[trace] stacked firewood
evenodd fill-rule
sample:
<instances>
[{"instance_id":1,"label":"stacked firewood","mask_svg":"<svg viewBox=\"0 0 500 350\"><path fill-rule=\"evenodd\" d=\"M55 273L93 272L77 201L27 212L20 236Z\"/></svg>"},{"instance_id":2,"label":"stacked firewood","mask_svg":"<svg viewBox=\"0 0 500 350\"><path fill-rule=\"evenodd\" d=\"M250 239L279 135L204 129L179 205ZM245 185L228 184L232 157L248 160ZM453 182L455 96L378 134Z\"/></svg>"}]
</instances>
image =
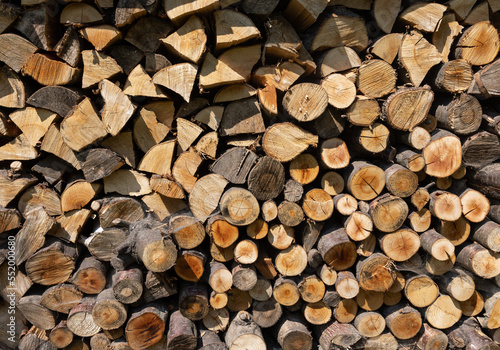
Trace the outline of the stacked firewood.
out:
<instances>
[{"instance_id":1,"label":"stacked firewood","mask_svg":"<svg viewBox=\"0 0 500 350\"><path fill-rule=\"evenodd\" d=\"M0 330L0 349L170 349L313 349L500 349L500 123L500 0L451 0L447 3L407 0L105 0L86 1L21 0L0 3Z\"/></svg>"}]
</instances>

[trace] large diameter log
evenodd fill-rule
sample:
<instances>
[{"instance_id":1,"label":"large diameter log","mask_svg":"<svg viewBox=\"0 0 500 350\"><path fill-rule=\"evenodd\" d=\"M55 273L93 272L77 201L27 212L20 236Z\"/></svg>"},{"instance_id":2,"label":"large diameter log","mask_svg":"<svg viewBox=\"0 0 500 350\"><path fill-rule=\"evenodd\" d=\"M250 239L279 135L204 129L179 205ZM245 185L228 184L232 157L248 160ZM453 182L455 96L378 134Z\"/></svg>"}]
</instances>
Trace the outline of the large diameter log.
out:
<instances>
[{"instance_id":1,"label":"large diameter log","mask_svg":"<svg viewBox=\"0 0 500 350\"><path fill-rule=\"evenodd\" d=\"M266 156L259 159L249 174L247 182L248 184L248 188L254 195L257 199L265 201L273 199L278 196L283 189L285 182L285 170L282 164L277 159Z\"/></svg>"},{"instance_id":2,"label":"large diameter log","mask_svg":"<svg viewBox=\"0 0 500 350\"><path fill-rule=\"evenodd\" d=\"M443 178L451 175L460 168L462 157L462 149L460 139L456 136L447 131L440 129L436 129L431 135L431 142L424 148L422 153L425 159L426 163L425 173L428 175Z\"/></svg>"},{"instance_id":3,"label":"large diameter log","mask_svg":"<svg viewBox=\"0 0 500 350\"><path fill-rule=\"evenodd\" d=\"M413 306L421 308L426 307L433 303L438 296L439 292L438 285L429 277L425 275L416 275L406 280L404 287L404 293L406 297L410 302Z\"/></svg>"},{"instance_id":4,"label":"large diameter log","mask_svg":"<svg viewBox=\"0 0 500 350\"><path fill-rule=\"evenodd\" d=\"M384 103L382 113L393 128L400 130L411 130L425 120L432 104L434 97L433 93L429 86L423 86L425 87L403 88L398 90L387 98L386 102Z\"/></svg>"},{"instance_id":5,"label":"large diameter log","mask_svg":"<svg viewBox=\"0 0 500 350\"><path fill-rule=\"evenodd\" d=\"M432 326L438 329L446 329L454 325L459 320L462 315L462 311L458 302L451 297L446 295L444 295L437 298L427 309L425 313L425 317L427 321Z\"/></svg>"},{"instance_id":6,"label":"large diameter log","mask_svg":"<svg viewBox=\"0 0 500 350\"><path fill-rule=\"evenodd\" d=\"M163 305L157 304L146 304L138 310L130 315L125 330L125 336L130 347L134 350L140 350L145 349L152 345L160 341L165 330L165 325L168 313Z\"/></svg>"},{"instance_id":7,"label":"large diameter log","mask_svg":"<svg viewBox=\"0 0 500 350\"><path fill-rule=\"evenodd\" d=\"M224 193L220 200L220 206L222 214L230 224L240 226L244 226L249 224L256 220L260 212L259 204L257 200L251 192L247 190L239 188L231 188Z\"/></svg>"},{"instance_id":8,"label":"large diameter log","mask_svg":"<svg viewBox=\"0 0 500 350\"><path fill-rule=\"evenodd\" d=\"M405 201L398 197L387 194L375 199L371 202L369 212L375 227L382 232L393 232L401 227L408 215L408 207Z\"/></svg>"},{"instance_id":9,"label":"large diameter log","mask_svg":"<svg viewBox=\"0 0 500 350\"><path fill-rule=\"evenodd\" d=\"M384 317L378 313L374 312L360 312L356 317L354 321L354 325L361 335L365 337L370 338L375 337L381 334L385 328L386 324Z\"/></svg>"},{"instance_id":10,"label":"large diameter log","mask_svg":"<svg viewBox=\"0 0 500 350\"><path fill-rule=\"evenodd\" d=\"M260 327L253 321L252 317L248 312L240 311L235 317L229 326L225 336L225 342L229 349L230 350L234 350L245 349L250 344L252 344L252 348L265 350L266 346Z\"/></svg>"},{"instance_id":11,"label":"large diameter log","mask_svg":"<svg viewBox=\"0 0 500 350\"><path fill-rule=\"evenodd\" d=\"M376 166L362 161L353 161L347 169L346 176L346 186L350 193L359 200L371 200L378 196L383 190L385 186L385 174L383 170Z\"/></svg>"},{"instance_id":12,"label":"large diameter log","mask_svg":"<svg viewBox=\"0 0 500 350\"><path fill-rule=\"evenodd\" d=\"M366 291L384 292L388 291L396 279L396 275L392 261L386 256L378 252L363 260L359 261L356 267L356 274L360 287Z\"/></svg>"},{"instance_id":13,"label":"large diameter log","mask_svg":"<svg viewBox=\"0 0 500 350\"><path fill-rule=\"evenodd\" d=\"M397 338L403 340L409 339L414 337L419 331L422 325L422 318L419 312L413 308L408 306L404 306L400 304L395 306L389 307L385 310L386 318L385 318L387 326L393 335Z\"/></svg>"}]
</instances>

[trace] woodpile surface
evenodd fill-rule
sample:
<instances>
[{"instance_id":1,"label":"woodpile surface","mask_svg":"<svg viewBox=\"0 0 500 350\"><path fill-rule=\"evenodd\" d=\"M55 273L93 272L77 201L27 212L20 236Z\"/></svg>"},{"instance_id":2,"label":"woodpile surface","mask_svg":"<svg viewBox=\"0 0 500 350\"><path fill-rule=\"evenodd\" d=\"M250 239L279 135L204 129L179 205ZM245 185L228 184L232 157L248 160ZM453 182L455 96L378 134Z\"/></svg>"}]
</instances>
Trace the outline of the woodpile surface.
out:
<instances>
[{"instance_id":1,"label":"woodpile surface","mask_svg":"<svg viewBox=\"0 0 500 350\"><path fill-rule=\"evenodd\" d=\"M0 349L177 350L310 349L500 349L500 0L451 0L445 3L409 0L106 0L85 1L22 0L0 3L0 328Z\"/></svg>"}]
</instances>

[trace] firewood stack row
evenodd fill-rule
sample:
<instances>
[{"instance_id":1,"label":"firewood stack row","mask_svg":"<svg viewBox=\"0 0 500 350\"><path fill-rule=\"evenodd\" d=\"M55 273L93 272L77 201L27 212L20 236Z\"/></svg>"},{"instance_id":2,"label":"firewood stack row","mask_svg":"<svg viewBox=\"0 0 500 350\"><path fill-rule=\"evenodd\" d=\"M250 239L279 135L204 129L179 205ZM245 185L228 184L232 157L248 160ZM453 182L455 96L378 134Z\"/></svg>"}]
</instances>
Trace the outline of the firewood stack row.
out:
<instances>
[{"instance_id":1,"label":"firewood stack row","mask_svg":"<svg viewBox=\"0 0 500 350\"><path fill-rule=\"evenodd\" d=\"M0 3L0 296L1 347L7 349L180 350L299 349L500 349L500 112L500 0L451 0L446 3L391 0L110 0L81 1L24 0Z\"/></svg>"}]
</instances>

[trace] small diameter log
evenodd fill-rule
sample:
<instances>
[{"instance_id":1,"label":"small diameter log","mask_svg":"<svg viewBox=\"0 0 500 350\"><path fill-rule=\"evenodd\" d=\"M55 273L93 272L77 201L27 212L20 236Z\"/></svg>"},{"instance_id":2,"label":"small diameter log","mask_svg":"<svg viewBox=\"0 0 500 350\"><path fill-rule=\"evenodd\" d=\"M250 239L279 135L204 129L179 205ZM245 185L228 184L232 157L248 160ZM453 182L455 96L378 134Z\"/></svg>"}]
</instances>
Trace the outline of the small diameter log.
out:
<instances>
[{"instance_id":1,"label":"small diameter log","mask_svg":"<svg viewBox=\"0 0 500 350\"><path fill-rule=\"evenodd\" d=\"M245 349L250 344L252 344L252 348L265 350L266 347L260 327L255 322L247 311L240 311L235 317L230 324L225 336L225 342L229 349L230 350L234 350Z\"/></svg>"},{"instance_id":2,"label":"small diameter log","mask_svg":"<svg viewBox=\"0 0 500 350\"><path fill-rule=\"evenodd\" d=\"M235 246L234 251L234 258L236 262L243 264L254 264L258 257L258 248L257 244L250 240L242 240Z\"/></svg>"},{"instance_id":3,"label":"small diameter log","mask_svg":"<svg viewBox=\"0 0 500 350\"><path fill-rule=\"evenodd\" d=\"M368 214L359 211L355 211L344 221L344 225L347 235L354 241L362 241L368 238L373 230L373 222Z\"/></svg>"},{"instance_id":4,"label":"small diameter log","mask_svg":"<svg viewBox=\"0 0 500 350\"><path fill-rule=\"evenodd\" d=\"M317 249L311 249L307 254L308 265L312 268L314 269L321 265L323 263L323 259L321 255Z\"/></svg>"},{"instance_id":5,"label":"small diameter log","mask_svg":"<svg viewBox=\"0 0 500 350\"><path fill-rule=\"evenodd\" d=\"M422 308L428 306L434 302L438 296L439 292L438 285L429 277L425 275L416 275L406 280L406 283L404 287L404 293L406 297L410 302L413 306Z\"/></svg>"},{"instance_id":6,"label":"small diameter log","mask_svg":"<svg viewBox=\"0 0 500 350\"><path fill-rule=\"evenodd\" d=\"M73 334L68 328L65 320L62 321L50 331L49 338L50 342L57 348L63 348L69 345L73 340Z\"/></svg>"},{"instance_id":7,"label":"small diameter log","mask_svg":"<svg viewBox=\"0 0 500 350\"><path fill-rule=\"evenodd\" d=\"M213 262L210 263L209 281L208 282L210 286L215 292L219 293L223 293L230 289L233 283L233 277L230 271L226 267L225 265L219 262Z\"/></svg>"},{"instance_id":8,"label":"small diameter log","mask_svg":"<svg viewBox=\"0 0 500 350\"><path fill-rule=\"evenodd\" d=\"M313 303L318 302L323 299L325 292L325 286L321 279L314 275L309 275L311 276L304 277L298 286L299 292L301 296L302 300L308 303Z\"/></svg>"},{"instance_id":9,"label":"small diameter log","mask_svg":"<svg viewBox=\"0 0 500 350\"><path fill-rule=\"evenodd\" d=\"M344 168L348 166L351 158L346 144L342 139L338 138L331 138L322 142L320 148L321 162L327 167L331 169L340 169Z\"/></svg>"},{"instance_id":10,"label":"small diameter log","mask_svg":"<svg viewBox=\"0 0 500 350\"><path fill-rule=\"evenodd\" d=\"M249 237L253 239L258 239L256 240L262 239L266 237L269 231L269 227L268 223L264 220L260 219L257 219L251 224L246 227L246 232ZM260 209L263 210L263 208Z\"/></svg>"},{"instance_id":11,"label":"small diameter log","mask_svg":"<svg viewBox=\"0 0 500 350\"><path fill-rule=\"evenodd\" d=\"M269 222L273 220L277 217L277 206L275 202L271 200L267 200L269 201L264 202L261 207L261 213L262 217L265 222Z\"/></svg>"},{"instance_id":12,"label":"small diameter log","mask_svg":"<svg viewBox=\"0 0 500 350\"><path fill-rule=\"evenodd\" d=\"M238 226L245 226L251 223L257 219L260 211L260 209L258 201L250 191L240 188L231 188L223 194L220 200L220 206L221 212L225 219L231 224Z\"/></svg>"},{"instance_id":13,"label":"small diameter log","mask_svg":"<svg viewBox=\"0 0 500 350\"><path fill-rule=\"evenodd\" d=\"M476 316L482 312L484 308L484 299L481 293L477 291L474 291L473 295L468 300L460 302L460 307L464 316L472 317Z\"/></svg>"},{"instance_id":14,"label":"small diameter log","mask_svg":"<svg viewBox=\"0 0 500 350\"><path fill-rule=\"evenodd\" d=\"M393 232L401 227L408 215L408 207L405 201L404 201L399 197L393 196L389 194L384 194L370 203L369 213L373 221L374 226L379 230L383 232Z\"/></svg>"},{"instance_id":15,"label":"small diameter log","mask_svg":"<svg viewBox=\"0 0 500 350\"><path fill-rule=\"evenodd\" d=\"M369 126L377 119L380 114L380 107L378 103L375 99L368 98L362 95L358 95L355 101L351 104L347 110L347 118L350 123L354 125L361 126ZM344 48L335 48L329 51L339 50L348 53L351 48L346 47ZM325 62L323 59L323 65Z\"/></svg>"},{"instance_id":16,"label":"small diameter log","mask_svg":"<svg viewBox=\"0 0 500 350\"><path fill-rule=\"evenodd\" d=\"M291 178L299 183L303 185L313 182L316 178L319 172L319 166L318 162L314 156L310 154L304 153L298 156L291 161L289 168Z\"/></svg>"},{"instance_id":17,"label":"small diameter log","mask_svg":"<svg viewBox=\"0 0 500 350\"><path fill-rule=\"evenodd\" d=\"M202 320L204 326L209 330L217 332L225 330L229 324L230 318L228 309L224 308L218 309L210 309L207 315Z\"/></svg>"},{"instance_id":18,"label":"small diameter log","mask_svg":"<svg viewBox=\"0 0 500 350\"><path fill-rule=\"evenodd\" d=\"M294 244L279 252L277 256L276 255L275 266L277 271L284 276L295 276L299 275L304 271L307 266L307 254L304 248L298 244Z\"/></svg>"},{"instance_id":19,"label":"small diameter log","mask_svg":"<svg viewBox=\"0 0 500 350\"><path fill-rule=\"evenodd\" d=\"M228 297L227 308L230 312L237 312L247 310L250 308L253 300L247 291L242 291L235 287L232 287L227 293Z\"/></svg>"},{"instance_id":20,"label":"small diameter log","mask_svg":"<svg viewBox=\"0 0 500 350\"><path fill-rule=\"evenodd\" d=\"M412 338L419 332L422 325L422 318L419 312L413 308L408 306L404 306L401 304L392 307L388 307L385 311L385 316L386 324L389 329L394 336L398 339L404 340Z\"/></svg>"},{"instance_id":21,"label":"small diameter log","mask_svg":"<svg viewBox=\"0 0 500 350\"><path fill-rule=\"evenodd\" d=\"M451 327L458 322L462 315L462 311L460 308L460 304L450 296L445 295L439 297L427 308L425 313L425 317L428 323L435 328L440 329L446 329Z\"/></svg>"},{"instance_id":22,"label":"small diameter log","mask_svg":"<svg viewBox=\"0 0 500 350\"><path fill-rule=\"evenodd\" d=\"M460 199L462 206L462 212L465 218L470 221L476 223L483 221L488 213L490 208L490 203L487 197L483 194L475 190L471 189L467 189L460 194Z\"/></svg>"},{"instance_id":23,"label":"small diameter log","mask_svg":"<svg viewBox=\"0 0 500 350\"><path fill-rule=\"evenodd\" d=\"M329 97L326 90L320 85L309 83L302 83L294 86L287 92L283 98L283 106L286 112L295 119L302 122L316 119L324 112L328 105Z\"/></svg>"},{"instance_id":24,"label":"small diameter log","mask_svg":"<svg viewBox=\"0 0 500 350\"><path fill-rule=\"evenodd\" d=\"M354 275L354 274L348 271L339 271L337 274L337 279L335 283L335 289L339 295L341 297L345 299L351 299L355 297L359 292L359 284Z\"/></svg>"},{"instance_id":25,"label":"small diameter log","mask_svg":"<svg viewBox=\"0 0 500 350\"><path fill-rule=\"evenodd\" d=\"M362 161L353 161L347 169L345 182L348 190L357 200L371 200L378 196L383 190L385 186L385 174L383 170L376 166Z\"/></svg>"},{"instance_id":26,"label":"small diameter log","mask_svg":"<svg viewBox=\"0 0 500 350\"><path fill-rule=\"evenodd\" d=\"M107 346L111 344L111 340L103 333L98 333L90 338L90 349L95 350L107 350Z\"/></svg>"},{"instance_id":27,"label":"small diameter log","mask_svg":"<svg viewBox=\"0 0 500 350\"><path fill-rule=\"evenodd\" d=\"M448 239L432 229L420 234L421 245L423 250L431 255L436 259L441 261L445 261L455 254L455 247Z\"/></svg>"},{"instance_id":28,"label":"small diameter log","mask_svg":"<svg viewBox=\"0 0 500 350\"><path fill-rule=\"evenodd\" d=\"M335 196L343 192L344 188L344 180L341 175L336 172L331 171L324 174L321 179L321 185L322 189L326 191L329 195Z\"/></svg>"},{"instance_id":29,"label":"small diameter log","mask_svg":"<svg viewBox=\"0 0 500 350\"><path fill-rule=\"evenodd\" d=\"M178 215L170 218L169 223L169 231L172 235L178 247L184 249L191 249L195 248L200 245L203 241L205 237L205 231L203 226L196 218L192 216L182 215Z\"/></svg>"},{"instance_id":30,"label":"small diameter log","mask_svg":"<svg viewBox=\"0 0 500 350\"><path fill-rule=\"evenodd\" d=\"M500 260L496 253L492 253L487 249L477 243L472 243L462 248L462 249L457 256L457 263L469 271L480 277L487 279L497 276L500 272Z\"/></svg>"},{"instance_id":31,"label":"small diameter log","mask_svg":"<svg viewBox=\"0 0 500 350\"><path fill-rule=\"evenodd\" d=\"M174 243L170 240L163 237L160 230L154 229L144 229L139 231L135 237L131 234L127 241L133 244L135 243L135 250L139 259L145 266L149 270L155 272L162 272L167 270L174 266L177 255L177 249ZM122 249L118 248L118 252Z\"/></svg>"},{"instance_id":32,"label":"small diameter log","mask_svg":"<svg viewBox=\"0 0 500 350\"><path fill-rule=\"evenodd\" d=\"M104 290L97 296L95 304L92 310L92 316L96 325L106 330L115 329L120 327L127 321L127 310L125 306L115 299L113 289L109 288Z\"/></svg>"},{"instance_id":33,"label":"small diameter log","mask_svg":"<svg viewBox=\"0 0 500 350\"><path fill-rule=\"evenodd\" d=\"M356 268L356 277L359 283L359 286L366 291L387 292L396 279L396 275L392 261L386 256L376 252L369 257L358 262Z\"/></svg>"},{"instance_id":34,"label":"small diameter log","mask_svg":"<svg viewBox=\"0 0 500 350\"><path fill-rule=\"evenodd\" d=\"M436 76L435 81L436 86L441 90L453 93L461 92L466 91L469 87L473 79L473 73L471 65L466 61L462 59L457 59L445 63L440 69Z\"/></svg>"},{"instance_id":35,"label":"small diameter log","mask_svg":"<svg viewBox=\"0 0 500 350\"><path fill-rule=\"evenodd\" d=\"M288 248L294 241L295 234L294 233L294 229L284 225L280 224L278 225L274 225L271 227L267 236L269 242L274 248L282 250Z\"/></svg>"},{"instance_id":36,"label":"small diameter log","mask_svg":"<svg viewBox=\"0 0 500 350\"><path fill-rule=\"evenodd\" d=\"M280 277L274 282L273 295L274 299L279 303L284 306L291 306L297 303L300 299L300 294L299 290L295 281L287 278Z\"/></svg>"},{"instance_id":37,"label":"small diameter log","mask_svg":"<svg viewBox=\"0 0 500 350\"><path fill-rule=\"evenodd\" d=\"M354 265L357 258L356 247L354 243L350 241L344 228L340 228L324 235L318 240L318 249L326 263L337 271L344 270Z\"/></svg>"},{"instance_id":38,"label":"small diameter log","mask_svg":"<svg viewBox=\"0 0 500 350\"><path fill-rule=\"evenodd\" d=\"M174 269L177 275L182 279L186 281L194 282L198 282L202 276L205 270L204 266L206 261L206 255L201 252L193 250L183 251L179 256L175 264Z\"/></svg>"},{"instance_id":39,"label":"small diameter log","mask_svg":"<svg viewBox=\"0 0 500 350\"><path fill-rule=\"evenodd\" d=\"M360 334L365 337L370 338L377 336L381 334L385 328L386 322L384 318L381 314L374 312L360 312L353 321L354 325Z\"/></svg>"},{"instance_id":40,"label":"small diameter log","mask_svg":"<svg viewBox=\"0 0 500 350\"><path fill-rule=\"evenodd\" d=\"M231 224L223 217L219 215L215 215L210 217L206 225L206 231L211 238L211 241L216 245L221 248L226 248L230 247L234 243L235 243L239 236L239 231L237 227Z\"/></svg>"},{"instance_id":41,"label":"small diameter log","mask_svg":"<svg viewBox=\"0 0 500 350\"><path fill-rule=\"evenodd\" d=\"M92 310L95 303L89 302L83 302L76 306L71 309L68 315L67 321L67 325L70 331L74 334L81 337L89 337L94 335L98 333L101 329L95 322L92 316Z\"/></svg>"},{"instance_id":42,"label":"small diameter log","mask_svg":"<svg viewBox=\"0 0 500 350\"><path fill-rule=\"evenodd\" d=\"M333 321L329 323L315 328L315 333L318 338L320 346L324 349L332 350L338 348L348 348L352 346L361 340L362 336L354 326L348 323L340 323L337 321Z\"/></svg>"},{"instance_id":43,"label":"small diameter log","mask_svg":"<svg viewBox=\"0 0 500 350\"><path fill-rule=\"evenodd\" d=\"M260 278L257 281L256 285L249 291L250 296L255 300L260 301L265 301L272 297L273 288L271 283L268 279Z\"/></svg>"},{"instance_id":44,"label":"small diameter log","mask_svg":"<svg viewBox=\"0 0 500 350\"><path fill-rule=\"evenodd\" d=\"M301 350L311 350L313 343L313 339L311 335L304 322L303 318L294 314L291 314L284 318L280 323L277 328L277 340L283 350L290 350L294 349Z\"/></svg>"},{"instance_id":45,"label":"small diameter log","mask_svg":"<svg viewBox=\"0 0 500 350\"><path fill-rule=\"evenodd\" d=\"M283 313L281 305L272 297L265 301L259 301L255 300L252 305L252 316L254 320L260 327L264 328L268 328L274 326L280 319Z\"/></svg>"},{"instance_id":46,"label":"small diameter log","mask_svg":"<svg viewBox=\"0 0 500 350\"><path fill-rule=\"evenodd\" d=\"M437 226L438 232L442 235L447 238L451 241L453 245L457 246L465 242L468 238L471 232L471 226L468 220L462 216L459 220L452 222L440 220ZM478 241L477 239L474 240Z\"/></svg>"},{"instance_id":47,"label":"small diameter log","mask_svg":"<svg viewBox=\"0 0 500 350\"><path fill-rule=\"evenodd\" d=\"M44 306L39 305L43 295L37 294L35 295L31 295L20 298L17 304L17 307L25 318L36 327L40 329L46 330L50 330L56 326L56 313L50 310Z\"/></svg>"},{"instance_id":48,"label":"small diameter log","mask_svg":"<svg viewBox=\"0 0 500 350\"><path fill-rule=\"evenodd\" d=\"M325 324L329 322L332 316L332 312L331 307L327 305L322 301L315 303L309 303L304 307L303 311L305 319L310 323L314 325L321 325Z\"/></svg>"},{"instance_id":49,"label":"small diameter log","mask_svg":"<svg viewBox=\"0 0 500 350\"><path fill-rule=\"evenodd\" d=\"M396 163L406 168L415 173L419 172L424 169L425 165L425 159L421 154L409 149L400 152L396 154L395 159Z\"/></svg>"},{"instance_id":50,"label":"small diameter log","mask_svg":"<svg viewBox=\"0 0 500 350\"><path fill-rule=\"evenodd\" d=\"M136 302L141 296L143 292L143 276L142 271L138 268L132 268L127 270L115 272L112 277L112 289L115 297L117 301L126 304L131 304Z\"/></svg>"},{"instance_id":51,"label":"small diameter log","mask_svg":"<svg viewBox=\"0 0 500 350\"><path fill-rule=\"evenodd\" d=\"M173 312L170 316L168 331L167 336L167 345L168 349L179 350L192 350L196 349L197 341L197 330L195 325L192 321L187 318L183 316L179 310Z\"/></svg>"},{"instance_id":52,"label":"small diameter log","mask_svg":"<svg viewBox=\"0 0 500 350\"><path fill-rule=\"evenodd\" d=\"M446 334L441 331L431 327L426 323L424 323L424 331L418 340L417 345L418 350L446 350L448 345L448 338Z\"/></svg>"},{"instance_id":53,"label":"small diameter log","mask_svg":"<svg viewBox=\"0 0 500 350\"><path fill-rule=\"evenodd\" d=\"M425 173L430 176L434 176L440 178L444 178L451 175L460 168L462 161L462 149L460 139L455 135L445 130L437 129L431 133L431 140L429 144L423 148L422 154L426 161Z\"/></svg>"},{"instance_id":54,"label":"small diameter log","mask_svg":"<svg viewBox=\"0 0 500 350\"><path fill-rule=\"evenodd\" d=\"M456 256L452 255L448 260L444 260L444 261L436 259L432 256L428 256L425 262L425 268L427 272L435 276L439 276L444 274L449 271L453 268L456 261Z\"/></svg>"},{"instance_id":55,"label":"small diameter log","mask_svg":"<svg viewBox=\"0 0 500 350\"><path fill-rule=\"evenodd\" d=\"M212 291L210 295L209 302L211 307L216 310L224 308L227 305L228 301L228 295L225 293L217 293L213 291Z\"/></svg>"},{"instance_id":56,"label":"small diameter log","mask_svg":"<svg viewBox=\"0 0 500 350\"><path fill-rule=\"evenodd\" d=\"M395 261L405 261L411 258L415 254L417 253L420 247L420 236L414 231L408 228L401 228L393 233L389 233L382 236L379 241L382 251L390 258Z\"/></svg>"},{"instance_id":57,"label":"small diameter log","mask_svg":"<svg viewBox=\"0 0 500 350\"><path fill-rule=\"evenodd\" d=\"M106 265L102 262L93 257L86 257L81 263L77 271L72 275L71 281L78 289L84 293L89 294L97 294L101 292L105 287L106 283Z\"/></svg>"},{"instance_id":58,"label":"small diameter log","mask_svg":"<svg viewBox=\"0 0 500 350\"><path fill-rule=\"evenodd\" d=\"M292 179L290 179L286 182L283 193L284 195L285 201L294 202L298 202L302 197L304 189L303 188L302 184Z\"/></svg>"},{"instance_id":59,"label":"small diameter log","mask_svg":"<svg viewBox=\"0 0 500 350\"><path fill-rule=\"evenodd\" d=\"M179 303L179 309L183 315L193 321L201 320L206 316L209 310L209 302L208 295L205 284L189 284L185 283L180 286Z\"/></svg>"},{"instance_id":60,"label":"small diameter log","mask_svg":"<svg viewBox=\"0 0 500 350\"><path fill-rule=\"evenodd\" d=\"M442 292L447 294L451 296L456 300L460 302L466 301L472 297L474 293L475 289L475 285L473 277L467 272L459 268L455 268L445 274L438 279L438 284Z\"/></svg>"},{"instance_id":61,"label":"small diameter log","mask_svg":"<svg viewBox=\"0 0 500 350\"><path fill-rule=\"evenodd\" d=\"M336 301L334 306L330 300L327 305L333 306L334 310L334 319L341 323L348 323L354 320L357 314L358 310L358 302L354 299L341 299L339 296L340 301Z\"/></svg>"},{"instance_id":62,"label":"small diameter log","mask_svg":"<svg viewBox=\"0 0 500 350\"><path fill-rule=\"evenodd\" d=\"M356 199L352 196L348 194L344 193L336 195L333 198L334 206L340 214L347 216L348 216L354 213L358 208L358 203Z\"/></svg>"},{"instance_id":63,"label":"small diameter log","mask_svg":"<svg viewBox=\"0 0 500 350\"><path fill-rule=\"evenodd\" d=\"M235 262L232 269L232 278L233 286L237 288L242 291L248 291L252 289L256 284L258 279L256 271L254 265L241 265Z\"/></svg>"},{"instance_id":64,"label":"small diameter log","mask_svg":"<svg viewBox=\"0 0 500 350\"><path fill-rule=\"evenodd\" d=\"M278 207L278 218L282 224L288 227L294 227L300 224L304 219L304 212L300 206L296 203L284 201Z\"/></svg>"},{"instance_id":65,"label":"small diameter log","mask_svg":"<svg viewBox=\"0 0 500 350\"><path fill-rule=\"evenodd\" d=\"M492 251L496 253L500 252L500 225L493 221L487 219L482 222L474 226L474 233L473 237L474 241L478 243Z\"/></svg>"},{"instance_id":66,"label":"small diameter log","mask_svg":"<svg viewBox=\"0 0 500 350\"><path fill-rule=\"evenodd\" d=\"M416 190L418 185L418 180L417 176L413 171L409 170L398 164L393 164L385 169L386 182L386 186L389 192L395 196L398 196L403 198L411 196Z\"/></svg>"},{"instance_id":67,"label":"small diameter log","mask_svg":"<svg viewBox=\"0 0 500 350\"><path fill-rule=\"evenodd\" d=\"M331 286L335 285L337 278L338 275L335 269L331 267L326 264L324 264L317 270L318 275L327 286Z\"/></svg>"},{"instance_id":68,"label":"small diameter log","mask_svg":"<svg viewBox=\"0 0 500 350\"><path fill-rule=\"evenodd\" d=\"M161 339L165 330L168 313L164 306L159 304L146 304L130 315L125 330L125 336L129 346L133 349L145 349L159 342Z\"/></svg>"},{"instance_id":69,"label":"small diameter log","mask_svg":"<svg viewBox=\"0 0 500 350\"><path fill-rule=\"evenodd\" d=\"M422 150L431 140L431 136L429 132L424 128L420 126L416 126L415 128L410 131L406 132L399 133L396 135L399 142L416 150Z\"/></svg>"},{"instance_id":70,"label":"small diameter log","mask_svg":"<svg viewBox=\"0 0 500 350\"><path fill-rule=\"evenodd\" d=\"M381 292L368 291L361 289L355 299L358 306L363 309L367 311L375 311L381 308L383 305L385 293Z\"/></svg>"},{"instance_id":71,"label":"small diameter log","mask_svg":"<svg viewBox=\"0 0 500 350\"><path fill-rule=\"evenodd\" d=\"M302 207L306 215L311 219L315 221L324 221L328 219L332 216L334 208L334 203L330 195L325 191L321 189L313 189L306 193L304 197Z\"/></svg>"}]
</instances>

